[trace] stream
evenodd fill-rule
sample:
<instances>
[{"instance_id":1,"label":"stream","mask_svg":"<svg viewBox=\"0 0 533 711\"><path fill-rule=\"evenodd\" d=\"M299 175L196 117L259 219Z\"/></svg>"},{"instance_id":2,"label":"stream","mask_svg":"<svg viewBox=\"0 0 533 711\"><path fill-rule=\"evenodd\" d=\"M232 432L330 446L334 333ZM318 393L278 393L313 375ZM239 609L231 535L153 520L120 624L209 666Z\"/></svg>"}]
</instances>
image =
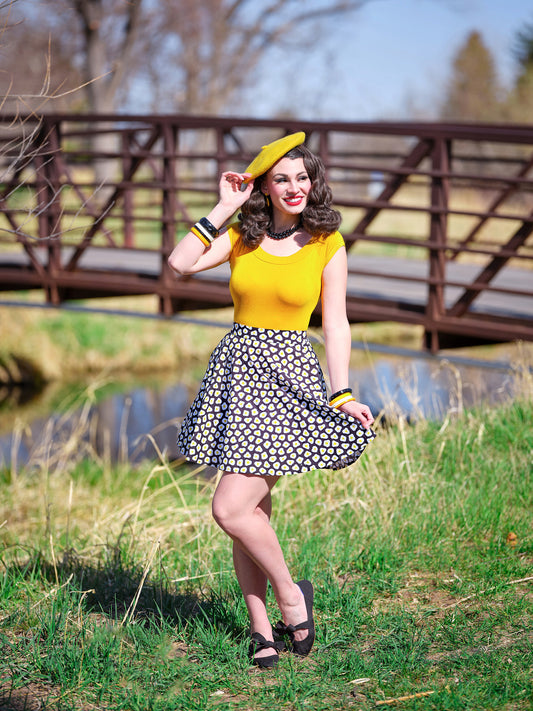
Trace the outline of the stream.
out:
<instances>
[{"instance_id":1,"label":"stream","mask_svg":"<svg viewBox=\"0 0 533 711\"><path fill-rule=\"evenodd\" d=\"M35 465L57 466L75 450L76 458L99 458L107 462L129 462L133 464L147 458L155 461L160 453L172 460L179 456L175 444L177 426L195 395L202 372L187 372L170 379L152 379L148 381L89 383L79 384L54 397L45 391L33 398L30 394L0 393L0 465L17 470L20 466ZM422 418L441 420L449 414L482 404L496 405L513 397L521 387L520 371L489 362L421 357L372 356L362 352L354 359L361 362L350 372L351 384L358 399L368 404L375 414L382 413L385 421L393 421L400 415L412 421Z\"/></svg>"}]
</instances>

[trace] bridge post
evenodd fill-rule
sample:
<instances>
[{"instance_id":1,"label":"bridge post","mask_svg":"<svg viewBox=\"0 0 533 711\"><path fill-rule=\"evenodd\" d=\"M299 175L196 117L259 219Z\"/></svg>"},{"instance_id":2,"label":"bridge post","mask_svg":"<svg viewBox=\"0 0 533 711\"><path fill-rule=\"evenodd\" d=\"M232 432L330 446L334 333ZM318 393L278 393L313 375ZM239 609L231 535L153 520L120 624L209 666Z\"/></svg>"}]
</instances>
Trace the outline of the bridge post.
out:
<instances>
[{"instance_id":1,"label":"bridge post","mask_svg":"<svg viewBox=\"0 0 533 711\"><path fill-rule=\"evenodd\" d=\"M122 196L124 212L123 213L124 246L128 248L135 248L134 229L134 209L133 190L129 187L125 187ZM131 151L132 145L132 135L131 131L124 131L121 138L122 142L121 159L123 181L129 174L132 163Z\"/></svg>"},{"instance_id":2,"label":"bridge post","mask_svg":"<svg viewBox=\"0 0 533 711\"><path fill-rule=\"evenodd\" d=\"M330 166L329 149L329 132L326 130L321 130L319 133L319 148L318 152L321 159L325 167L326 171L326 179L330 180L329 179Z\"/></svg>"},{"instance_id":3,"label":"bridge post","mask_svg":"<svg viewBox=\"0 0 533 711\"><path fill-rule=\"evenodd\" d=\"M439 322L445 314L444 286L446 279L446 258L445 249L447 242L447 223L449 199L449 179L451 148L451 142L443 138L435 138L431 155L432 165L431 192L428 267L429 265L427 304L426 308L425 347L433 353L438 353L440 346Z\"/></svg>"},{"instance_id":4,"label":"bridge post","mask_svg":"<svg viewBox=\"0 0 533 711\"><path fill-rule=\"evenodd\" d=\"M62 213L61 204L61 184L58 158L60 151L60 125L58 121L53 122L45 116L42 121L37 139L39 149L36 153L35 163L36 167L36 195L38 222L38 240L46 245L47 251L46 283L43 285L47 301L55 305L60 304L61 300L60 292L57 283L57 275L61 268L61 240L62 232L61 217Z\"/></svg>"},{"instance_id":5,"label":"bridge post","mask_svg":"<svg viewBox=\"0 0 533 711\"><path fill-rule=\"evenodd\" d=\"M169 291L176 277L169 266L167 260L175 245L176 233L176 215L177 203L176 194L177 190L176 171L177 131L175 126L166 121L162 126L163 146L163 181L161 235L161 267L159 283L159 312L167 316L172 316L174 312L173 301Z\"/></svg>"}]
</instances>

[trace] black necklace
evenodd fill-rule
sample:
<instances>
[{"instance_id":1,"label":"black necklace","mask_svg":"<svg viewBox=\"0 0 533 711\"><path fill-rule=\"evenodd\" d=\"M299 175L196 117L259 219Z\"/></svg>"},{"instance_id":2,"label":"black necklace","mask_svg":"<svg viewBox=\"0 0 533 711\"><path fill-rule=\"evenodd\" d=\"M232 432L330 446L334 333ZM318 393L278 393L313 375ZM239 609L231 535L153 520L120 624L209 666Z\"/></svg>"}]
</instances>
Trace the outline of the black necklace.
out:
<instances>
[{"instance_id":1,"label":"black necklace","mask_svg":"<svg viewBox=\"0 0 533 711\"><path fill-rule=\"evenodd\" d=\"M269 229L266 230L267 235L271 238L275 240L281 240L286 238L291 235L298 230L301 225L301 220L296 225L286 230L279 232L274 232Z\"/></svg>"}]
</instances>

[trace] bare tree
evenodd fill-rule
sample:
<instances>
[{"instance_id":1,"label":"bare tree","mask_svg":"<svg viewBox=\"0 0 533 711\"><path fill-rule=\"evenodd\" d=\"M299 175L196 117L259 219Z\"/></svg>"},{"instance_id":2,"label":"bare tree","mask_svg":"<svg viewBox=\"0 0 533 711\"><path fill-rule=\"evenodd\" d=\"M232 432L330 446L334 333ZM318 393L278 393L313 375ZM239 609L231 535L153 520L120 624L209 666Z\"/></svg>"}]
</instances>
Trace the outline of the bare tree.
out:
<instances>
[{"instance_id":1,"label":"bare tree","mask_svg":"<svg viewBox=\"0 0 533 711\"><path fill-rule=\"evenodd\" d=\"M164 108L195 113L219 112L229 107L252 77L260 62L268 56L270 49L285 42L288 53L319 36L313 51L320 51L326 36L325 27L333 19L348 16L370 0L309 0L305 4L297 0L213 0L66 0L24 0L24 9L19 11L28 39L37 28L52 37L52 57L56 52L72 58L72 64L86 82L87 110L98 113L116 112L126 105L135 106L135 96L147 92L163 100Z\"/></svg>"},{"instance_id":2,"label":"bare tree","mask_svg":"<svg viewBox=\"0 0 533 711\"><path fill-rule=\"evenodd\" d=\"M0 74L0 106L4 117L0 130L0 209L3 218L0 225L0 242L20 242L26 249L35 236L32 229L26 227L39 220L49 204L59 196L60 188L50 182L46 183L46 195L42 201L31 189L25 190L26 181L31 182L32 165L42 154L42 145L50 136L49 130L45 125L45 112L53 106L56 110L60 102L78 99L81 93L81 86L74 83L76 75L66 56L60 55L58 61L52 62L49 38L37 28L32 42L24 35L22 24L18 22L14 12L18 0L0 0L0 50L4 60ZM10 203L13 198L16 204L16 217L12 212ZM59 230L48 235L53 240L61 234ZM61 222L62 214L57 220L57 227ZM20 72L20 65L27 71ZM45 157L41 165L48 162Z\"/></svg>"},{"instance_id":3,"label":"bare tree","mask_svg":"<svg viewBox=\"0 0 533 711\"><path fill-rule=\"evenodd\" d=\"M83 95L76 91L83 81L73 65L68 48L61 44L52 46L50 32L38 23L30 29L20 11L22 5L14 0L7 0L0 5L0 93L2 97L2 107L5 113L26 113L53 110L59 111L74 107L83 108Z\"/></svg>"},{"instance_id":4,"label":"bare tree","mask_svg":"<svg viewBox=\"0 0 533 711\"><path fill-rule=\"evenodd\" d=\"M114 3L103 0L61 0L67 9L72 8L77 16L82 35L81 50L81 68L86 82L90 109L98 114L116 111L116 98L119 90L134 67L134 55L141 13L141 0L130 0L126 2ZM57 6L57 0L53 4Z\"/></svg>"},{"instance_id":5,"label":"bare tree","mask_svg":"<svg viewBox=\"0 0 533 711\"><path fill-rule=\"evenodd\" d=\"M85 85L86 108L90 113L109 114L128 108L134 112L137 107L136 96L149 94L159 102L153 109L194 113L219 113L231 107L271 49L285 42L288 53L301 46L333 19L348 15L370 0L309 0L304 4L297 0L216 0L172 0L25 0L19 11L21 36L25 34L30 47L35 29L51 38L52 57L71 57L72 74L76 72ZM110 156L116 152L115 138L102 121L91 143L95 154ZM96 181L100 185L113 177L114 161L105 158L94 163ZM105 199L109 191L99 190L100 197Z\"/></svg>"},{"instance_id":6,"label":"bare tree","mask_svg":"<svg viewBox=\"0 0 533 711\"><path fill-rule=\"evenodd\" d=\"M312 48L315 53L330 45L326 37L334 36L330 24L333 20L348 16L370 0L333 1L313 0L302 4L299 0L199 0L193 3L160 0L151 18L152 34L158 49L151 67L172 92L171 99L173 106L181 111L207 114L221 112L234 106L242 91L254 78L258 65L267 61L272 48L284 48L288 61L295 59L295 51ZM274 68L270 73L272 85L265 88L275 94L280 84Z\"/></svg>"}]
</instances>

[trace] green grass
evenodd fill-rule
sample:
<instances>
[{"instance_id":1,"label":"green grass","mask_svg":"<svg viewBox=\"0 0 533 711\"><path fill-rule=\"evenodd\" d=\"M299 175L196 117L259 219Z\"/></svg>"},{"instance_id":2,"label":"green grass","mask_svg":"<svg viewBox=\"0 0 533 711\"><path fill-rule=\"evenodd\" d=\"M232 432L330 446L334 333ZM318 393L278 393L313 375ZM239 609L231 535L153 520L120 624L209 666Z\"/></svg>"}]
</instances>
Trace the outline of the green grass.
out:
<instances>
[{"instance_id":1,"label":"green grass","mask_svg":"<svg viewBox=\"0 0 533 711\"><path fill-rule=\"evenodd\" d=\"M131 710L218 709L369 709L380 708L510 711L533 708L533 489L532 484L533 404L527 396L504 407L475 411L441 423L420 422L410 428L401 421L381 433L357 465L341 472L314 472L282 480L274 491L274 524L295 577L311 577L316 587L317 644L307 660L282 654L277 671L261 671L248 666L246 612L233 575L229 543L210 518L209 504L215 482L181 465L161 462L132 470L96 460L55 466L44 461L25 473L2 473L0 599L0 709L26 708ZM387 705L381 701L410 697ZM272 621L278 619L272 598Z\"/></svg>"}]
</instances>

